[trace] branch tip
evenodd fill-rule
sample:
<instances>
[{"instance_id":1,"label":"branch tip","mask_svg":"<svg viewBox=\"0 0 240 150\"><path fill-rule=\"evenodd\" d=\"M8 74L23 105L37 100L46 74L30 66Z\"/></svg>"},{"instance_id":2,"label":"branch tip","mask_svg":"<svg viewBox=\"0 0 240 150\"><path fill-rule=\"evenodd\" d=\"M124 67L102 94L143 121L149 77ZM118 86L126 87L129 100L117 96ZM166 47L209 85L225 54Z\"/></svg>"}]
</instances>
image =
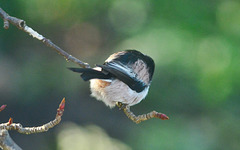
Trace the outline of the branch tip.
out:
<instances>
[{"instance_id":1,"label":"branch tip","mask_svg":"<svg viewBox=\"0 0 240 150\"><path fill-rule=\"evenodd\" d=\"M13 119L10 117L8 122L7 125L11 125L13 123Z\"/></svg>"},{"instance_id":2,"label":"branch tip","mask_svg":"<svg viewBox=\"0 0 240 150\"><path fill-rule=\"evenodd\" d=\"M161 119L164 120L169 120L169 117L167 115L158 113L157 112L156 117Z\"/></svg>"},{"instance_id":3,"label":"branch tip","mask_svg":"<svg viewBox=\"0 0 240 150\"><path fill-rule=\"evenodd\" d=\"M64 97L61 102L59 106L59 109L62 110L65 108L65 97Z\"/></svg>"},{"instance_id":4,"label":"branch tip","mask_svg":"<svg viewBox=\"0 0 240 150\"><path fill-rule=\"evenodd\" d=\"M7 105L2 105L0 108L0 112L4 110L5 109Z\"/></svg>"}]
</instances>

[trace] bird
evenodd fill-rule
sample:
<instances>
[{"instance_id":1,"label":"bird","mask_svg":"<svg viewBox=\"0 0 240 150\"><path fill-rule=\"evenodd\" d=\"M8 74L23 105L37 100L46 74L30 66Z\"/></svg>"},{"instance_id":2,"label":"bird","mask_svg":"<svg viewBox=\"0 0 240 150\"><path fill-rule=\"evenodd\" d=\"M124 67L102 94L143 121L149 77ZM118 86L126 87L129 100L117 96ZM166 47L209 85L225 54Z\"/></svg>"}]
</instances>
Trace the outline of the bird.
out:
<instances>
[{"instance_id":1,"label":"bird","mask_svg":"<svg viewBox=\"0 0 240 150\"><path fill-rule=\"evenodd\" d=\"M135 105L139 103L147 96L152 80L154 72L155 66L154 60L151 57L144 54L137 50L132 49L128 49L123 51L117 52L109 56L102 65L97 65L93 68L68 68L74 72L81 73L81 78L85 81L90 81L91 96L95 97L96 99L101 101L111 108L115 107L116 105L121 104L131 106Z\"/></svg>"}]
</instances>

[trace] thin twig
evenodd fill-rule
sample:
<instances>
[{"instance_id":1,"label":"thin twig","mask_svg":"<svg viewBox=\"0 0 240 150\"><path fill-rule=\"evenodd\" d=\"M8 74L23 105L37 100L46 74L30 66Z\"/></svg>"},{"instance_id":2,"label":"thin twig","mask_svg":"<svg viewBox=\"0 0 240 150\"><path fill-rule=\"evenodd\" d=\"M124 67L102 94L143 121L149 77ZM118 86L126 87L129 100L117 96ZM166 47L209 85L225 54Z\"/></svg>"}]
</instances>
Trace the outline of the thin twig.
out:
<instances>
[{"instance_id":1,"label":"thin twig","mask_svg":"<svg viewBox=\"0 0 240 150\"><path fill-rule=\"evenodd\" d=\"M61 119L61 117L63 114L65 106L65 99L64 97L60 104L58 110L57 108L57 113L55 119L41 126L35 127L24 127L19 123L13 123L13 119L11 117L7 123L4 123L0 124L0 148L2 148L4 150L23 150L13 141L8 132L8 130L15 130L23 134L28 134L44 132L48 131L49 129L54 127L55 126L60 123ZM2 105L0 108L2 108L1 110L5 109L6 107L6 105Z\"/></svg>"},{"instance_id":2,"label":"thin twig","mask_svg":"<svg viewBox=\"0 0 240 150\"><path fill-rule=\"evenodd\" d=\"M154 111L149 112L149 113L136 116L130 109L130 106L125 104L119 103L119 101L116 105L122 110L123 110L127 117L137 124L143 121L148 120L152 118L158 118L164 120L168 120L169 118L168 116L162 113L161 113Z\"/></svg>"},{"instance_id":3,"label":"thin twig","mask_svg":"<svg viewBox=\"0 0 240 150\"><path fill-rule=\"evenodd\" d=\"M0 8L0 16L4 21L4 28L7 29L9 28L9 23L13 24L15 26L21 30L22 30L27 33L31 36L41 41L46 45L54 50L59 54L63 56L67 61L71 61L75 63L84 68L90 68L90 66L89 64L82 61L81 61L73 56L69 54L65 51L52 42L51 40L46 38L34 30L30 27L27 26L25 21L21 19L14 17L8 15L4 10Z\"/></svg>"},{"instance_id":4,"label":"thin twig","mask_svg":"<svg viewBox=\"0 0 240 150\"><path fill-rule=\"evenodd\" d=\"M13 123L13 121L11 117L8 122L0 124L0 130L15 130L19 132L19 133L26 134L30 134L44 132L48 131L49 129L54 127L55 126L61 121L61 117L63 114L65 106L65 99L64 97L60 104L58 110L57 108L57 113L55 118L54 120L47 123L41 126L35 127L24 127L19 123Z\"/></svg>"}]
</instances>

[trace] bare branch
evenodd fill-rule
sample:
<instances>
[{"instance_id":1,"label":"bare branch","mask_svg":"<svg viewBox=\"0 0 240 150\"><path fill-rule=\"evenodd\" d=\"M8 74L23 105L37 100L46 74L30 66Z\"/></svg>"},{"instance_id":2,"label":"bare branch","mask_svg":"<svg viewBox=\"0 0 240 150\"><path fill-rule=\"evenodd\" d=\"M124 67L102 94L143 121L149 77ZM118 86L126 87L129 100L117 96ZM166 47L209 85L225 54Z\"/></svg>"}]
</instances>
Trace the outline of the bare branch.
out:
<instances>
[{"instance_id":1,"label":"bare branch","mask_svg":"<svg viewBox=\"0 0 240 150\"><path fill-rule=\"evenodd\" d=\"M9 134L7 130L0 130L0 148L2 148L4 150L22 150L12 139Z\"/></svg>"},{"instance_id":2,"label":"bare branch","mask_svg":"<svg viewBox=\"0 0 240 150\"><path fill-rule=\"evenodd\" d=\"M9 23L13 24L15 26L21 30L22 30L27 33L34 38L35 38L41 41L46 45L54 50L59 54L63 56L67 61L71 61L75 63L84 68L90 68L90 66L89 64L79 60L66 52L55 44L50 40L46 38L34 30L30 27L27 26L25 21L21 19L14 17L8 15L4 10L0 8L0 16L4 21L4 28L7 29L9 28Z\"/></svg>"},{"instance_id":3,"label":"bare branch","mask_svg":"<svg viewBox=\"0 0 240 150\"><path fill-rule=\"evenodd\" d=\"M2 148L4 150L21 150L21 149L11 138L8 132L8 130L15 130L23 134L30 134L44 132L48 131L49 129L54 127L55 126L60 123L61 119L61 117L63 114L65 106L65 99L64 97L60 104L58 110L57 108L57 113L55 119L41 126L35 127L24 127L19 123L13 123L13 119L11 117L7 123L4 123L0 124L0 148Z\"/></svg>"},{"instance_id":4,"label":"bare branch","mask_svg":"<svg viewBox=\"0 0 240 150\"><path fill-rule=\"evenodd\" d=\"M55 118L54 120L47 123L41 126L35 127L24 127L19 123L13 123L13 121L11 117L7 123L4 123L0 124L0 130L15 130L19 132L19 133L26 134L30 134L44 132L48 131L51 127L52 128L58 124L61 120L61 116L63 115L65 104L65 98L63 98L62 102L60 104L58 110L57 108L57 113Z\"/></svg>"},{"instance_id":5,"label":"bare branch","mask_svg":"<svg viewBox=\"0 0 240 150\"><path fill-rule=\"evenodd\" d=\"M116 105L122 110L123 110L127 117L137 124L143 121L148 120L152 118L158 118L164 120L168 120L169 118L168 116L162 113L161 113L154 111L153 111L149 113L136 116L130 109L130 106L128 105L123 104L118 102Z\"/></svg>"}]
</instances>

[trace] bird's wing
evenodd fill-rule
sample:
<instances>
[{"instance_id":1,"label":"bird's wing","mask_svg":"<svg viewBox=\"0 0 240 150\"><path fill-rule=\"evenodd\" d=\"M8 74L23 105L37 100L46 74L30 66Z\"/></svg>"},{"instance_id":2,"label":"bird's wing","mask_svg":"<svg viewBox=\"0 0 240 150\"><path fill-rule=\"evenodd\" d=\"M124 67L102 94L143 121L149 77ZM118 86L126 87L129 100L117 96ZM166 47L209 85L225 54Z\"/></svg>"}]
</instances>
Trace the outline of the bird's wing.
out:
<instances>
[{"instance_id":1,"label":"bird's wing","mask_svg":"<svg viewBox=\"0 0 240 150\"><path fill-rule=\"evenodd\" d=\"M131 70L127 68L120 65L116 63L106 63L103 65L95 65L102 68L103 70L108 72L114 76L118 79L126 84L133 90L139 93L143 91L147 85L145 83L140 81L136 79L135 74L135 73L129 71Z\"/></svg>"},{"instance_id":2,"label":"bird's wing","mask_svg":"<svg viewBox=\"0 0 240 150\"><path fill-rule=\"evenodd\" d=\"M84 81L87 81L93 79L110 79L113 77L109 74L104 74L103 72L90 68L67 68L75 72L82 73L81 76Z\"/></svg>"}]
</instances>

